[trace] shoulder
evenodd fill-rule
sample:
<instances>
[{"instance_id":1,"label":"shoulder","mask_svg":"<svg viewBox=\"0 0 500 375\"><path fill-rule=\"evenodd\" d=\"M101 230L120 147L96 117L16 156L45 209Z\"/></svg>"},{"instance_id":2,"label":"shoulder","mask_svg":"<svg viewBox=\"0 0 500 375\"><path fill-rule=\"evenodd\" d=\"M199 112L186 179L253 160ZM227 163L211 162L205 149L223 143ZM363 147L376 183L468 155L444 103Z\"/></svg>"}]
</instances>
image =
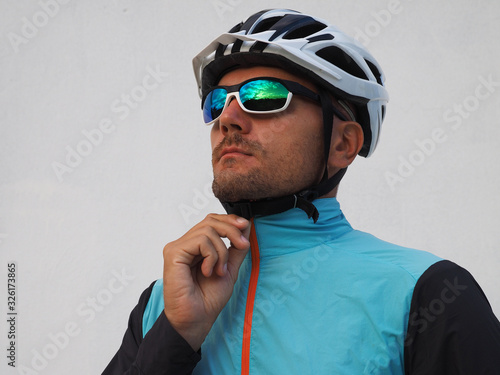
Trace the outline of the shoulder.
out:
<instances>
[{"instance_id":1,"label":"shoulder","mask_svg":"<svg viewBox=\"0 0 500 375\"><path fill-rule=\"evenodd\" d=\"M411 303L405 347L405 365L408 373L436 374L469 373L494 374L500 365L500 359L497 355L500 351L500 324L492 310L487 298L474 278L467 270L449 261L441 261L436 263L423 273L415 286Z\"/></svg>"},{"instance_id":2,"label":"shoulder","mask_svg":"<svg viewBox=\"0 0 500 375\"><path fill-rule=\"evenodd\" d=\"M363 260L378 263L397 273L398 272L405 273L416 281L431 266L443 259L435 255L430 252L401 246L382 240L368 233L357 230L352 230L337 240L335 244L345 251Z\"/></svg>"},{"instance_id":3,"label":"shoulder","mask_svg":"<svg viewBox=\"0 0 500 375\"><path fill-rule=\"evenodd\" d=\"M421 315L428 311L435 315L441 315L445 310L452 311L461 315L473 314L477 312L480 305L485 310L490 311L491 307L484 293L479 285L470 272L451 261L444 260L434 264L423 273L415 286L411 309L415 316Z\"/></svg>"}]
</instances>

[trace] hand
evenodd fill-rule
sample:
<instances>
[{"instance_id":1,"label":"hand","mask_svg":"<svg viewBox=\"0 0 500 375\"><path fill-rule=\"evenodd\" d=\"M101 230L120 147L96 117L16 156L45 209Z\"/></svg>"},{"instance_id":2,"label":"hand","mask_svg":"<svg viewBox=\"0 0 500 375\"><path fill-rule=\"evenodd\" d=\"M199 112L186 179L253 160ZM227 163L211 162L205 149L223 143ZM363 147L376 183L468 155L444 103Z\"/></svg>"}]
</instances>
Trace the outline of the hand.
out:
<instances>
[{"instance_id":1,"label":"hand","mask_svg":"<svg viewBox=\"0 0 500 375\"><path fill-rule=\"evenodd\" d=\"M195 226L179 239L166 245L163 252L164 258L164 289L165 313L173 328L197 351L200 347L216 319L230 298L237 278L239 269L250 247L249 239L250 229L250 221L235 215L225 215L209 214L206 218ZM232 245L227 248L222 238L228 238Z\"/></svg>"}]
</instances>

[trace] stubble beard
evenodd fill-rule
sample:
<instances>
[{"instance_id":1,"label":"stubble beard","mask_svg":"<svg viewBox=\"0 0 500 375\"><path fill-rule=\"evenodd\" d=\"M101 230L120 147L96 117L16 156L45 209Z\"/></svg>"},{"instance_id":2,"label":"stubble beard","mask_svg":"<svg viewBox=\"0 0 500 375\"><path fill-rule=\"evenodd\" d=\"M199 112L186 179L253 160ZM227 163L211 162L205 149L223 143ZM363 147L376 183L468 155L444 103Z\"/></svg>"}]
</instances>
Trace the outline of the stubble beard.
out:
<instances>
[{"instance_id":1,"label":"stubble beard","mask_svg":"<svg viewBox=\"0 0 500 375\"><path fill-rule=\"evenodd\" d=\"M255 200L260 199L270 192L273 187L269 180L263 176L262 170L253 169L244 174L236 173L229 167L237 161L233 159L229 159L224 161L226 168L217 174L214 173L214 179L212 185L212 189L215 196L222 202L236 202L242 200ZM223 139L219 145L213 150L212 157L212 162L214 166L219 161L221 152L223 148L233 145L243 148L253 155L258 155L261 159L266 157L266 152L258 142L246 140L240 134L236 133Z\"/></svg>"},{"instance_id":2,"label":"stubble beard","mask_svg":"<svg viewBox=\"0 0 500 375\"><path fill-rule=\"evenodd\" d=\"M268 198L280 197L297 192L297 180L300 178L289 170L300 171L300 175L304 176L305 166L296 164L291 168L289 164L291 160L301 165L300 161L289 154L282 154L272 167L268 166L263 166L249 170L246 174L236 173L230 168L226 168L220 172L214 175L212 186L213 194L222 202L235 202L243 200L248 200L253 201ZM267 160L267 151L257 142L244 139L240 134L236 133L231 136L226 138L213 150L212 161L213 165L220 160L220 153L224 147L234 145L240 147L254 155L264 162ZM232 158L225 161L226 167L230 167L231 163L238 162ZM314 179L313 175L305 179Z\"/></svg>"}]
</instances>

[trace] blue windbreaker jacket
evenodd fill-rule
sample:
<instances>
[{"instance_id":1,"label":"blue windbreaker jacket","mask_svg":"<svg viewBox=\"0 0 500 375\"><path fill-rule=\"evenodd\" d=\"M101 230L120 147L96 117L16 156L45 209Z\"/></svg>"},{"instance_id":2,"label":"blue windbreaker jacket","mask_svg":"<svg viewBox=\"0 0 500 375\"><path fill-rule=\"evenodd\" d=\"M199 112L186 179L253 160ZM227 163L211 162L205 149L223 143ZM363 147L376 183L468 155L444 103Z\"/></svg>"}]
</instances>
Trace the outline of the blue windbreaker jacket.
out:
<instances>
[{"instance_id":1,"label":"blue windbreaker jacket","mask_svg":"<svg viewBox=\"0 0 500 375\"><path fill-rule=\"evenodd\" d=\"M203 358L196 368L194 374L235 374L246 373L241 367L246 364L252 374L373 374L404 374L403 349L413 290L418 279L427 268L441 259L428 253L404 248L384 242L368 234L352 229L342 213L336 198L314 201L320 213L318 223L306 219L303 211L296 209L280 214L254 219L254 226L258 247L253 243L251 251L240 268L239 276L231 299L218 318L202 347ZM154 288L144 316L144 332L148 331L163 310L163 285L159 280ZM249 298L250 280L256 285L255 295ZM247 308L254 305L250 323ZM249 350L244 351L244 346L249 344ZM249 332L249 337L243 337L245 332Z\"/></svg>"}]
</instances>

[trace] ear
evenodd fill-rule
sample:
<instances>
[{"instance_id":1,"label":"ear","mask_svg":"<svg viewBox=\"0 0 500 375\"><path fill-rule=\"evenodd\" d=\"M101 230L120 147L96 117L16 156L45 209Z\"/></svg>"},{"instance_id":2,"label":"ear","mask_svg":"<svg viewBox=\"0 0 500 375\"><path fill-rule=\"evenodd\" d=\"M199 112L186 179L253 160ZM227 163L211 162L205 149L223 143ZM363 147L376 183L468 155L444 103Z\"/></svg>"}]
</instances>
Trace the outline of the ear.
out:
<instances>
[{"instance_id":1,"label":"ear","mask_svg":"<svg viewBox=\"0 0 500 375\"><path fill-rule=\"evenodd\" d=\"M340 121L338 122L334 122L328 164L329 170L332 171L348 167L353 161L359 152L363 144L364 138L363 132L360 124L353 121Z\"/></svg>"}]
</instances>

